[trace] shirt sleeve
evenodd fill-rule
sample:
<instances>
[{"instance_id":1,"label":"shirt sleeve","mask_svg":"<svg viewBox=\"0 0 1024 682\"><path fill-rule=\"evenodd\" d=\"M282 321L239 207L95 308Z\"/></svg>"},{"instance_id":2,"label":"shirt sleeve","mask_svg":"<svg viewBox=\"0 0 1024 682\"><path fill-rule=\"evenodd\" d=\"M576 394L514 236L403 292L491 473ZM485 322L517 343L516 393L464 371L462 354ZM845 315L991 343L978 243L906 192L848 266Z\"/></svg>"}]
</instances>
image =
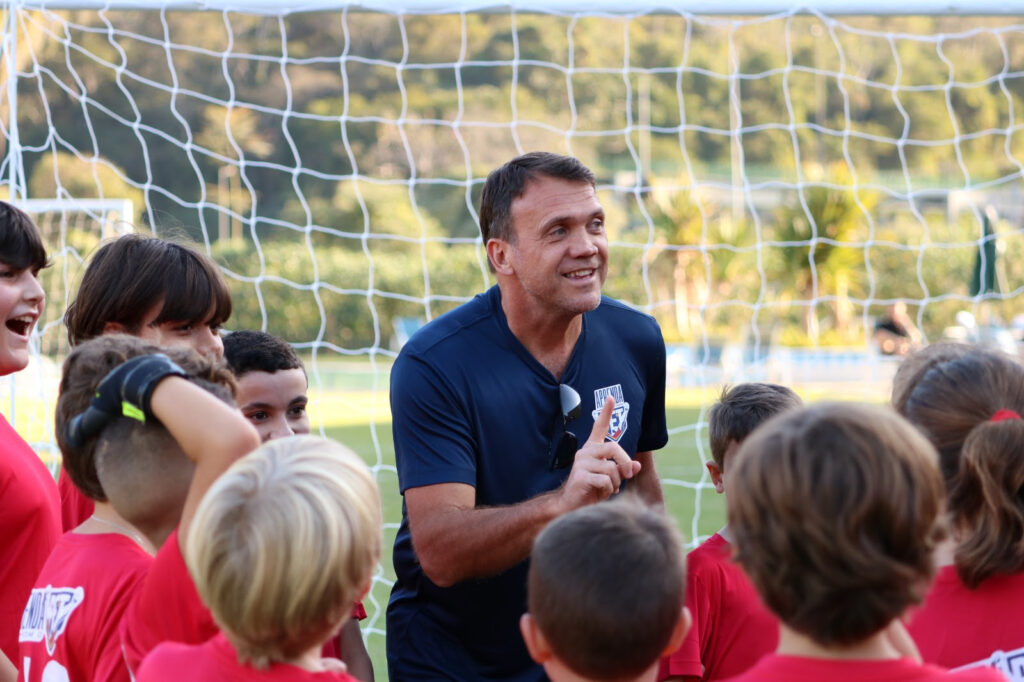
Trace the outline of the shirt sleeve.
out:
<instances>
[{"instance_id":1,"label":"shirt sleeve","mask_svg":"<svg viewBox=\"0 0 1024 682\"><path fill-rule=\"evenodd\" d=\"M654 318L649 318L651 326L653 327L651 347L645 357L649 358L649 368L641 427L641 433L637 446L638 451L650 451L662 448L668 443L668 435L665 408L666 372L666 349L660 328Z\"/></svg>"},{"instance_id":2,"label":"shirt sleeve","mask_svg":"<svg viewBox=\"0 0 1024 682\"><path fill-rule=\"evenodd\" d=\"M170 641L191 644L200 644L217 634L218 629L210 612L201 601L180 550L177 529L168 538L158 552L149 571L128 607L120 631L125 660L131 670L137 670L143 658L159 644Z\"/></svg>"},{"instance_id":3,"label":"shirt sleeve","mask_svg":"<svg viewBox=\"0 0 1024 682\"><path fill-rule=\"evenodd\" d=\"M463 401L472 398L460 395L439 369L415 355L400 355L392 369L390 395L393 419L392 426L400 490L403 494L408 488L444 483L464 483L476 487L476 472L475 439L467 417Z\"/></svg>"}]
</instances>

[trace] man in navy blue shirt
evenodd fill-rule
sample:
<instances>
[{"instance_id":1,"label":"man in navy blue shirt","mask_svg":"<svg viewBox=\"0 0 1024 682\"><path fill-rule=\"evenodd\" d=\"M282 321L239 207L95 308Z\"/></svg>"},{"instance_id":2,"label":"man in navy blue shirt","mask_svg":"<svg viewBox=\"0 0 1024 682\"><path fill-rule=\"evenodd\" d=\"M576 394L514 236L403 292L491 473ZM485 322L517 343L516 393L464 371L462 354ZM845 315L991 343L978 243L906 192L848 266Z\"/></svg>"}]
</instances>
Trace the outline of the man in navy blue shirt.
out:
<instances>
[{"instance_id":1,"label":"man in navy blue shirt","mask_svg":"<svg viewBox=\"0 0 1024 682\"><path fill-rule=\"evenodd\" d=\"M488 175L481 199L480 224L496 286L422 328L404 347L391 372L391 402L399 484L404 497L402 522L394 548L396 579L387 613L387 646L390 680L545 680L543 668L532 662L519 635L518 622L526 607L527 562L534 538L549 521L571 510L607 499L627 486L650 503L661 504L662 494L652 452L668 442L664 411L665 351L660 331L654 319L600 294L607 272L607 237L593 174L575 159L544 152L520 156ZM623 576L624 590L632 576Z\"/></svg>"}]
</instances>

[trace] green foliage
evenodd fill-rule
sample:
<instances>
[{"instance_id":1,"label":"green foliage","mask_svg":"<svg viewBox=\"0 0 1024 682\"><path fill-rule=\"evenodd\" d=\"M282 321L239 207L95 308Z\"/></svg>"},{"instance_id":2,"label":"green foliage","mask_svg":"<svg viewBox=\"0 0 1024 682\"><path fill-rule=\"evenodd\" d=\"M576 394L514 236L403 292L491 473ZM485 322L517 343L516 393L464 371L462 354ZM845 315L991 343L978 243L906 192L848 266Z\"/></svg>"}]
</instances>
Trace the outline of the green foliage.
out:
<instances>
[{"instance_id":1,"label":"green foliage","mask_svg":"<svg viewBox=\"0 0 1024 682\"><path fill-rule=\"evenodd\" d=\"M320 339L351 349L389 341L394 316L435 316L446 307L483 289L489 281L476 245L476 206L485 173L525 149L571 152L594 168L602 185L628 186L637 176L650 190L604 197L614 249L607 291L654 313L671 339L742 335L752 325L788 328L811 340L857 338L880 308L863 309L861 299L930 299L920 316L926 330L940 330L964 303L978 225L910 204L904 195L936 188L973 187L1016 174L1024 143L1011 118L1024 104L1024 42L1006 38L1012 18L971 18L978 30L964 31L963 17L845 17L833 23L811 15L716 20L670 14L584 17L494 12L428 16L366 12L295 12L278 17L212 12L112 12L25 12L18 41L19 98L18 123L30 196L129 197L140 229L181 226L237 273L238 326L268 326L302 343ZM1011 293L1020 279L1020 235L1005 225L1000 233L1000 268ZM723 185L767 185L741 197ZM1012 315L1013 298L991 307L1005 317Z\"/></svg>"}]
</instances>

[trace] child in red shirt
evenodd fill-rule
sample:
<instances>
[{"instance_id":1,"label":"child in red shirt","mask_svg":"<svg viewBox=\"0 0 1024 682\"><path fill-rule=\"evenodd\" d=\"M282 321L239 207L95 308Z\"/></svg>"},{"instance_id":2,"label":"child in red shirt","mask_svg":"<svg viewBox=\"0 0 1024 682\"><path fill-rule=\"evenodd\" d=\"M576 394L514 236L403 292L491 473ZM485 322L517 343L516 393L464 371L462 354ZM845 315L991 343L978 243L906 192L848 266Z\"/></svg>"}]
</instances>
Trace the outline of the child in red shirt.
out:
<instances>
[{"instance_id":1,"label":"child in red shirt","mask_svg":"<svg viewBox=\"0 0 1024 682\"><path fill-rule=\"evenodd\" d=\"M381 548L381 515L379 493L369 469L355 454L334 442L306 436L272 440L235 464L211 487L196 512L184 549L188 564L202 598L224 633L201 645L166 643L155 648L138 670L138 682L296 680L353 682L338 662L326 662L321 656L322 647L350 616L353 603L368 590Z\"/></svg>"},{"instance_id":2,"label":"child in red shirt","mask_svg":"<svg viewBox=\"0 0 1024 682\"><path fill-rule=\"evenodd\" d=\"M763 656L776 648L778 637L777 621L765 607L744 573L731 560L730 534L727 525L687 556L687 604L693 616L693 625L679 649L663 659L660 666L659 679L683 679L689 682L723 679L743 672ZM717 494L724 494L724 477L727 463L742 442L762 423L777 413L802 406L800 398L789 388L774 384L753 382L724 388L718 402L709 411L709 437L712 459L706 465Z\"/></svg>"},{"instance_id":3,"label":"child in red shirt","mask_svg":"<svg viewBox=\"0 0 1024 682\"><path fill-rule=\"evenodd\" d=\"M577 509L551 522L534 540L528 577L528 612L521 617L520 628L528 651L553 682L583 682L587 680L614 680L618 682L654 682L660 657L677 647L690 624L690 615L683 603L685 592L684 558L678 531L662 511L645 506L638 498L625 496L615 500Z\"/></svg>"},{"instance_id":4,"label":"child in red shirt","mask_svg":"<svg viewBox=\"0 0 1024 682\"><path fill-rule=\"evenodd\" d=\"M935 450L916 429L889 409L836 402L790 411L765 423L736 451L727 484L727 512L734 539L735 557L780 623L778 650L762 659L733 682L798 682L847 680L1005 682L1002 674L988 667L954 673L922 662L908 655L900 619L909 606L920 601L934 571L934 550L945 534L943 511L944 486Z\"/></svg>"},{"instance_id":5,"label":"child in red shirt","mask_svg":"<svg viewBox=\"0 0 1024 682\"><path fill-rule=\"evenodd\" d=\"M940 447L947 475L947 509L953 530L952 542L941 555L942 565L923 605L908 617L908 628L925 660L949 667L992 662L1016 679L1021 679L1020 664L1010 662L1024 655L1024 622L1007 616L1024 608L1024 546L1020 543L1024 527L1024 502L1019 494L1024 482L1024 388L1024 368L1015 360L996 352L961 346L958 353L944 353L927 364L913 356L907 359L927 366L903 389L903 412ZM927 359L936 353L927 348L918 354Z\"/></svg>"},{"instance_id":6,"label":"child in red shirt","mask_svg":"<svg viewBox=\"0 0 1024 682\"><path fill-rule=\"evenodd\" d=\"M38 456L18 434L4 417L0 416L0 598L0 680L14 680L18 655L18 628L33 582L61 533L59 497L52 476ZM25 213L5 202L0 202L0 353L0 375L5 376L24 369L29 362L29 341L34 327L43 310L45 294L38 280L38 272L48 264L47 254L38 230Z\"/></svg>"},{"instance_id":7,"label":"child in red shirt","mask_svg":"<svg viewBox=\"0 0 1024 682\"><path fill-rule=\"evenodd\" d=\"M186 244L138 234L127 234L108 242L98 249L85 271L75 299L63 315L71 347L104 334L123 333L139 337L161 347L188 347L203 355L220 358L223 350L218 328L230 317L232 306L227 286L217 267L208 257ZM70 530L78 526L92 514L92 501L80 493L62 468L58 481L61 497L64 530Z\"/></svg>"},{"instance_id":8,"label":"child in red shirt","mask_svg":"<svg viewBox=\"0 0 1024 682\"><path fill-rule=\"evenodd\" d=\"M294 435L308 435L311 429L307 409L308 378L302 362L289 343L266 332L251 330L237 330L224 337L224 358L238 382L237 402L242 412L258 431L262 441ZM339 637L328 642L323 655L341 658L350 674L363 682L370 682L374 679L373 666L362 638L359 621L365 619L367 614L361 602L357 601L352 616L342 628Z\"/></svg>"},{"instance_id":9,"label":"child in red shirt","mask_svg":"<svg viewBox=\"0 0 1024 682\"><path fill-rule=\"evenodd\" d=\"M159 420L166 407L165 392L189 401L176 410L191 415L192 428L203 430L203 420L218 414L234 415L231 394L233 380L230 373L188 350L168 349L169 356L159 355L160 349L133 337L110 335L78 345L66 359L57 406L56 432L70 479L96 503L94 513L76 529L62 537L38 577L22 619L20 658L23 681L34 682L51 678L58 672L67 679L103 682L131 680L122 655L119 628L125 610L152 565L151 549L161 544L178 520L193 469ZM136 386L144 401L134 418L96 410L105 398L125 414L125 386ZM100 425L80 428L85 417L99 415ZM108 495L121 502L122 514L115 510ZM188 381L204 382L217 396ZM241 432L249 426L235 415ZM145 514L134 513L141 505L147 509ZM230 423L217 426L230 432ZM134 504L125 504L125 498L134 498Z\"/></svg>"}]
</instances>

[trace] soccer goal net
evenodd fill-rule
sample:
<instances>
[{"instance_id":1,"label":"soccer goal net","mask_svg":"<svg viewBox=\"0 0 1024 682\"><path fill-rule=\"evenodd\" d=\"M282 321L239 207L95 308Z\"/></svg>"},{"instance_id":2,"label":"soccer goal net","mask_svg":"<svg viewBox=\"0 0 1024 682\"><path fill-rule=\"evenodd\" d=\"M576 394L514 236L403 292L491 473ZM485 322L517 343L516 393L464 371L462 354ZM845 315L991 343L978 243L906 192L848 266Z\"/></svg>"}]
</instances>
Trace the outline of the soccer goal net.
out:
<instances>
[{"instance_id":1,"label":"soccer goal net","mask_svg":"<svg viewBox=\"0 0 1024 682\"><path fill-rule=\"evenodd\" d=\"M0 113L4 145L0 178L13 202L55 197L54 204L33 206L61 266L47 270L49 299L38 356L59 363L60 316L99 232L78 230L66 206L87 200L119 204L121 222L138 231L187 233L220 264L231 284L236 311L227 327L265 329L289 339L309 360L313 422L326 434L352 445L375 469L385 500L387 546L400 518L387 400L388 370L399 346L421 325L491 285L477 228L478 197L486 173L522 151L547 150L575 155L596 172L612 245L606 292L656 316L668 341L670 446L657 459L670 507L691 543L721 526L723 506L706 479L706 410L726 381L771 380L793 385L809 397L884 399L897 358L882 353L876 323L895 320L910 339L970 338L1016 352L1024 263L1022 176L1024 153L1024 29L1021 0L971 4L978 16L948 13L948 3L903 2L896 17L889 2L817 3L799 10L768 2L732 3L728 17L704 2L476 3L291 3L61 2L5 4ZM366 632L372 651L383 642L383 611L392 568L386 558L369 599Z\"/></svg>"}]
</instances>

